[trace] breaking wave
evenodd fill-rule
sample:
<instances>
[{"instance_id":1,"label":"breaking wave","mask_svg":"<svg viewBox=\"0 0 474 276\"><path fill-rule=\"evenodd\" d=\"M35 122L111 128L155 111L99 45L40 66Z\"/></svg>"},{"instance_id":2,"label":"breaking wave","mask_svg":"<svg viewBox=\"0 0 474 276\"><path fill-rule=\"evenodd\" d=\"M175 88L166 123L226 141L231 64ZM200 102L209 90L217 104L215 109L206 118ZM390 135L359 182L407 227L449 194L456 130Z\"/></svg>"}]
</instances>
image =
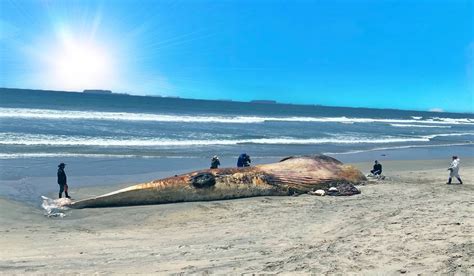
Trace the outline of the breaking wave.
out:
<instances>
[{"instance_id":1,"label":"breaking wave","mask_svg":"<svg viewBox=\"0 0 474 276\"><path fill-rule=\"evenodd\" d=\"M352 154L368 152L386 150L411 149L409 148L426 148L439 147L460 146L470 145L470 143L451 143L453 144L448 144L428 145L408 145L402 146L382 147L378 147L370 149L356 150L347 151L343 152L325 152L322 154L329 155L341 155Z\"/></svg>"},{"instance_id":2,"label":"breaking wave","mask_svg":"<svg viewBox=\"0 0 474 276\"><path fill-rule=\"evenodd\" d=\"M87 146L110 147L176 147L223 145L254 144L294 145L329 144L379 144L392 143L415 142L428 142L432 139L439 137L460 136L469 136L474 135L474 133L459 133L437 134L420 136L400 137L388 136L376 138L366 137L353 137L331 138L293 138L289 137L271 138L237 139L217 140L181 140L157 138L117 137L100 137L78 136L42 135L8 133L0 133L0 145L48 146Z\"/></svg>"},{"instance_id":3,"label":"breaking wave","mask_svg":"<svg viewBox=\"0 0 474 276\"><path fill-rule=\"evenodd\" d=\"M437 125L423 125L405 124L390 124L391 126L396 127L407 127L424 128L451 128L451 126Z\"/></svg>"},{"instance_id":4,"label":"breaking wave","mask_svg":"<svg viewBox=\"0 0 474 276\"><path fill-rule=\"evenodd\" d=\"M299 116L281 117L255 116L227 116L201 115L154 114L148 113L112 112L82 111L20 108L0 108L0 118L46 119L51 120L98 120L121 121L139 121L162 122L201 123L236 123L245 124L271 122L296 122L345 123L349 124L354 123L415 123L438 124L474 124L474 119L468 118L445 118L437 117L421 120L422 117L418 117L412 116L412 119L394 119L372 118L360 118L340 116L341 117L303 117Z\"/></svg>"}]
</instances>

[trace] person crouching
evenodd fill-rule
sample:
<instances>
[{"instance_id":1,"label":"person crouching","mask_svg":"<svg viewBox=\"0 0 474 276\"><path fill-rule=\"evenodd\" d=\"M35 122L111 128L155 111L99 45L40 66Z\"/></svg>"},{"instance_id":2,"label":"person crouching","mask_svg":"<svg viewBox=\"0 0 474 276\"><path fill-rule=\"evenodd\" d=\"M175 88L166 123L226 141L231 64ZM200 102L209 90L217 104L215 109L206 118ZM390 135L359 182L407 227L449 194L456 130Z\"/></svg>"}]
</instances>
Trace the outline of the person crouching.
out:
<instances>
[{"instance_id":1,"label":"person crouching","mask_svg":"<svg viewBox=\"0 0 474 276\"><path fill-rule=\"evenodd\" d=\"M212 157L210 169L216 169L220 166L220 162L218 156L215 155L213 158Z\"/></svg>"}]
</instances>

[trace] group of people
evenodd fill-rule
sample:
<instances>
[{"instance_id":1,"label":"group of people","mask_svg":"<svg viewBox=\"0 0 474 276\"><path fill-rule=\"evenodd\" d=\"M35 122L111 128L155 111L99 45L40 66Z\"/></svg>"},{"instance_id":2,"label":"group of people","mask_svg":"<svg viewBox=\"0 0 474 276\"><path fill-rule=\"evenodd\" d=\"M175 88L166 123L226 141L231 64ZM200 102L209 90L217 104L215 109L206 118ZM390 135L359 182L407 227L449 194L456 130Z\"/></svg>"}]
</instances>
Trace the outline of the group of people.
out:
<instances>
[{"instance_id":1,"label":"group of people","mask_svg":"<svg viewBox=\"0 0 474 276\"><path fill-rule=\"evenodd\" d=\"M459 182L459 184L463 184L463 183L460 177L459 172L460 159L456 156L452 156L452 161L448 169L449 173L450 172L448 180L446 184L452 184L452 177L456 177ZM373 168L370 172L372 176L379 178L382 174L382 165L377 161L379 160L375 160Z\"/></svg>"},{"instance_id":2,"label":"group of people","mask_svg":"<svg viewBox=\"0 0 474 276\"><path fill-rule=\"evenodd\" d=\"M59 198L62 198L63 191L65 193L65 197L70 199L71 198L68 193L68 188L66 172L64 171L66 164L61 162L58 166L57 178L57 182L59 186ZM452 161L448 169L450 172L447 184L452 184L452 178L456 177L460 184L463 184L459 174L460 160L457 156L453 156ZM239 155L237 162L237 167L246 167L250 166L251 161L250 156L245 153ZM376 160L375 160L373 168L370 172L374 176L379 178L382 174L382 165ZM210 169L217 169L221 165L218 156L215 155L211 160L211 164Z\"/></svg>"}]
</instances>

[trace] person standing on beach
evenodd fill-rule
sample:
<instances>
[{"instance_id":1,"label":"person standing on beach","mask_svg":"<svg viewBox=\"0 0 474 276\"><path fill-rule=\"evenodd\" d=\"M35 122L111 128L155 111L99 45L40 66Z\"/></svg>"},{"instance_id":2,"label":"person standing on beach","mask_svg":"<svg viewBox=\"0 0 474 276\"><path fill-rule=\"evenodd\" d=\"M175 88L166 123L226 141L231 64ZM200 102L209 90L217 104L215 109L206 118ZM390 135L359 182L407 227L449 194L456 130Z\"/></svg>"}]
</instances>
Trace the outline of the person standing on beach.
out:
<instances>
[{"instance_id":1,"label":"person standing on beach","mask_svg":"<svg viewBox=\"0 0 474 276\"><path fill-rule=\"evenodd\" d=\"M57 179L57 183L58 183L60 188L59 193L59 198L63 198L62 197L63 190L65 193L66 198L70 198L70 196L68 194L67 176L66 175L64 169L66 164L64 163L60 163L58 166Z\"/></svg>"},{"instance_id":2,"label":"person standing on beach","mask_svg":"<svg viewBox=\"0 0 474 276\"><path fill-rule=\"evenodd\" d=\"M463 183L459 175L460 160L457 156L453 156L452 159L452 161L450 167L447 169L451 172L450 173L447 184L451 184L452 178L452 177L456 177L461 185Z\"/></svg>"},{"instance_id":3,"label":"person standing on beach","mask_svg":"<svg viewBox=\"0 0 474 276\"><path fill-rule=\"evenodd\" d=\"M220 167L220 162L218 156L216 155L212 158L211 163L210 169L217 169L218 167L219 165Z\"/></svg>"}]
</instances>

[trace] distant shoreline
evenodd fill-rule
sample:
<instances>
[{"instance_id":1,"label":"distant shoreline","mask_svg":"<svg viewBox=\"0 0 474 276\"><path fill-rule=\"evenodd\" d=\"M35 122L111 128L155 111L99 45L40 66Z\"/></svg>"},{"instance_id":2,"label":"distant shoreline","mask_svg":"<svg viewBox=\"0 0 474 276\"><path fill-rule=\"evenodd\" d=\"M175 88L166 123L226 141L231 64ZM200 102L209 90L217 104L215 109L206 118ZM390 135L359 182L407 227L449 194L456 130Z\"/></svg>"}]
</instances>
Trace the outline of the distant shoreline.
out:
<instances>
[{"instance_id":1,"label":"distant shoreline","mask_svg":"<svg viewBox=\"0 0 474 276\"><path fill-rule=\"evenodd\" d=\"M134 95L120 92L102 93L85 93L77 91L68 91L54 90L40 89L18 88L12 88L0 87L0 93L13 92L32 93L36 92L49 93L73 93L88 96L94 95L95 96L104 96L108 97L113 96L142 97L172 99L176 99L190 101L219 102L223 102L237 104L247 104L271 106L291 106L314 107L327 109L336 108L336 109L343 108L365 110L401 111L402 112L412 112L429 113L434 116L437 114L454 114L458 115L461 114L474 115L474 112L453 112L441 111L443 112L424 110L396 109L392 108L375 108L365 107L343 106L337 106L314 104L283 103L272 100L262 100L256 99L248 101L241 101L230 99L206 99L188 98L184 98L173 96L147 95Z\"/></svg>"}]
</instances>

